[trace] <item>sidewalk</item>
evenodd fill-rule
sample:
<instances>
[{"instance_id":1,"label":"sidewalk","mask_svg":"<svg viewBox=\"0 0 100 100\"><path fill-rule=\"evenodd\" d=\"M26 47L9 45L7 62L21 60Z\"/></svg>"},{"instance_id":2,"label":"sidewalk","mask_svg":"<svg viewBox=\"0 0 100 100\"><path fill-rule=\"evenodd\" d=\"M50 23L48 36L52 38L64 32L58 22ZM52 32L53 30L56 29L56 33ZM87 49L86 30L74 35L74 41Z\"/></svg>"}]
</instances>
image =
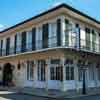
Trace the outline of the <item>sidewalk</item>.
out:
<instances>
[{"instance_id":1,"label":"sidewalk","mask_svg":"<svg viewBox=\"0 0 100 100\"><path fill-rule=\"evenodd\" d=\"M30 87L26 88L28 87L24 88L20 88L12 87L14 88L9 88L5 87L7 88L0 87L0 90L3 91L7 91L21 93L27 95L31 95L43 97L48 98L73 98L85 96L94 95L100 94L100 88L93 89L87 90L87 94L86 95L82 95L82 93L80 90L79 92L73 91L69 91L63 92L56 90L50 90L40 89L28 88Z\"/></svg>"}]
</instances>

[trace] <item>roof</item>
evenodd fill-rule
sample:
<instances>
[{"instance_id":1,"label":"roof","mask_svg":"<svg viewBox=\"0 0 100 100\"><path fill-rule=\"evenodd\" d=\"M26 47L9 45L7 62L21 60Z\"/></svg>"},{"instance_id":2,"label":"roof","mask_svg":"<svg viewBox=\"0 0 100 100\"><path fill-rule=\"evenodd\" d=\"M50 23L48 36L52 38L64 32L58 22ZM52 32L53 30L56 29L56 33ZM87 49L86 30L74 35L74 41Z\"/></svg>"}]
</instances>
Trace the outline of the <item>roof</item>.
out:
<instances>
[{"instance_id":1,"label":"roof","mask_svg":"<svg viewBox=\"0 0 100 100\"><path fill-rule=\"evenodd\" d=\"M31 18L19 23L15 25L5 29L1 31L0 32L1 33L3 33L9 30L21 25L35 19L42 16L54 11L63 7L72 11L84 17L85 17L98 24L100 24L100 21L99 21L92 17L87 15L88 14L85 14L82 12L64 3L62 4L57 6L44 12L37 15Z\"/></svg>"}]
</instances>

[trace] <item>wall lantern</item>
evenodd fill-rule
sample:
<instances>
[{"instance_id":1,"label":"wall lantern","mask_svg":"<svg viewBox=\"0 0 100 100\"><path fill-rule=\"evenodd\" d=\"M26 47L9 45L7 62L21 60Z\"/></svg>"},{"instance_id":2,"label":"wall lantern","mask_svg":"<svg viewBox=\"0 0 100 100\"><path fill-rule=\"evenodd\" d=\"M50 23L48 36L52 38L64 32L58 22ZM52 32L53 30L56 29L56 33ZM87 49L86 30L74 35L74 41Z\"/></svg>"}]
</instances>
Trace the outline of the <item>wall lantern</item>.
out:
<instances>
[{"instance_id":1,"label":"wall lantern","mask_svg":"<svg viewBox=\"0 0 100 100\"><path fill-rule=\"evenodd\" d=\"M2 68L0 65L0 70L1 72Z\"/></svg>"},{"instance_id":2,"label":"wall lantern","mask_svg":"<svg viewBox=\"0 0 100 100\"><path fill-rule=\"evenodd\" d=\"M20 62L18 62L17 69L20 70L21 68Z\"/></svg>"}]
</instances>

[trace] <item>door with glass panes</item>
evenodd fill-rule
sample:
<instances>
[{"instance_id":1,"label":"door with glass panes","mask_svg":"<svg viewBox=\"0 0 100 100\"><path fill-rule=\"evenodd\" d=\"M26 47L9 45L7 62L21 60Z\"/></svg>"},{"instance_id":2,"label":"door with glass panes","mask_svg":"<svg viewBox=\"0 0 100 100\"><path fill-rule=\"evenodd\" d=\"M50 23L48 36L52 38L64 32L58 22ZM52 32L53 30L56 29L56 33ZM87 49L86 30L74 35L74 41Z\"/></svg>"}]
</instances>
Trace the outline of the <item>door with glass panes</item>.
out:
<instances>
[{"instance_id":1,"label":"door with glass panes","mask_svg":"<svg viewBox=\"0 0 100 100\"><path fill-rule=\"evenodd\" d=\"M60 89L61 87L61 83L63 79L63 68L60 63L60 59L55 59L57 60L51 60L50 71L50 79L48 85L49 89Z\"/></svg>"},{"instance_id":2,"label":"door with glass panes","mask_svg":"<svg viewBox=\"0 0 100 100\"><path fill-rule=\"evenodd\" d=\"M38 77L36 87L41 88L45 88L46 86L46 64L45 60L38 60L37 65L37 77L38 75L37 79Z\"/></svg>"},{"instance_id":3,"label":"door with glass panes","mask_svg":"<svg viewBox=\"0 0 100 100\"><path fill-rule=\"evenodd\" d=\"M29 60L28 62L27 60L26 74L27 72L26 77L25 86L29 87L33 87L34 75L34 61Z\"/></svg>"}]
</instances>

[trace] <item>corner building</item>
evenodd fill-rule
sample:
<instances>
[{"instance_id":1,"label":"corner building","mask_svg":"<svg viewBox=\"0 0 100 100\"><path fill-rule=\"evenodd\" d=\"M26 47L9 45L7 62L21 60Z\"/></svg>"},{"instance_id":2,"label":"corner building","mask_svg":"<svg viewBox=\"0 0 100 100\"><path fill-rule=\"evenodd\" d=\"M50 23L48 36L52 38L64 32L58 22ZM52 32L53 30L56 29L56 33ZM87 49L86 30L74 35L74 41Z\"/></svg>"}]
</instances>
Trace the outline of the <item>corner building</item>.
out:
<instances>
[{"instance_id":1,"label":"corner building","mask_svg":"<svg viewBox=\"0 0 100 100\"><path fill-rule=\"evenodd\" d=\"M85 68L85 78L86 88L95 88L100 87L100 22L85 14L65 4L62 4L58 6L31 18L14 26L11 27L0 32L0 81L6 81L8 80L4 77L10 76L10 80L12 80L13 81L15 86L18 87L30 87L37 88L54 89L63 91L74 90L82 89L83 77L83 71Z\"/></svg>"}]
</instances>

